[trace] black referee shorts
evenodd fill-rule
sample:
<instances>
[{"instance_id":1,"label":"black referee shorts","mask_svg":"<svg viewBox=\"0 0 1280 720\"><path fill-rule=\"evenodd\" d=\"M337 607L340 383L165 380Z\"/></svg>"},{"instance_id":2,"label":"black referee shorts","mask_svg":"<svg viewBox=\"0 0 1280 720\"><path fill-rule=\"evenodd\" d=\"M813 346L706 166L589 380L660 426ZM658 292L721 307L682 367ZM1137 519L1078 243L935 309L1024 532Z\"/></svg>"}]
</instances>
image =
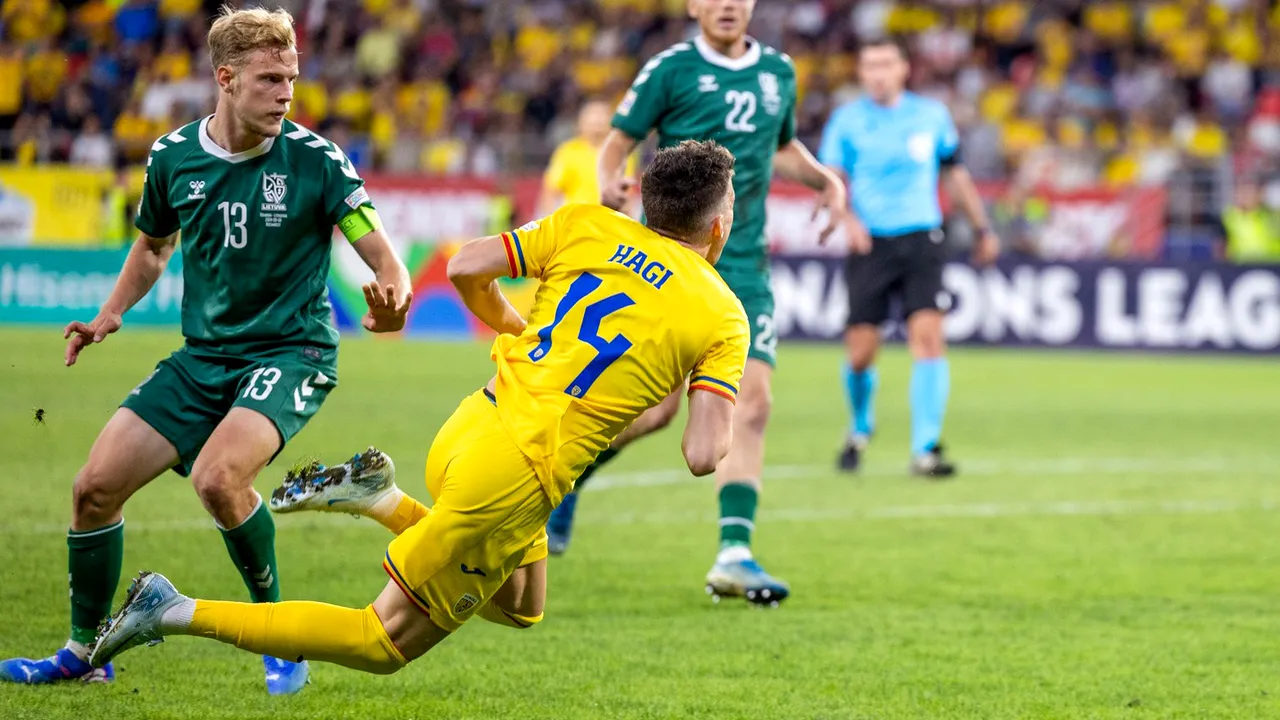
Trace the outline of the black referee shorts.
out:
<instances>
[{"instance_id":1,"label":"black referee shorts","mask_svg":"<svg viewBox=\"0 0 1280 720\"><path fill-rule=\"evenodd\" d=\"M943 290L942 275L947 256L944 233L940 228L894 236L873 236L871 253L864 255L851 254L846 258L845 274L848 296L848 326L867 324L879 325L888 319L892 299L899 298L904 319L919 310L940 309L939 300Z\"/></svg>"}]
</instances>

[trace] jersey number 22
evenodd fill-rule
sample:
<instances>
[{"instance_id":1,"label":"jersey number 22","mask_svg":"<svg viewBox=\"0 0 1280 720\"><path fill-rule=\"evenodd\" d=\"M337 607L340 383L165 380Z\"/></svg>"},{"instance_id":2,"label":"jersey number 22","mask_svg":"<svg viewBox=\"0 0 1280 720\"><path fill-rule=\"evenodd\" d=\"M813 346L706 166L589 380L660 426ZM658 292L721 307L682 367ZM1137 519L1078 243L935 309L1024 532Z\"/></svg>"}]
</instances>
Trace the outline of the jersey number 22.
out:
<instances>
[{"instance_id":1,"label":"jersey number 22","mask_svg":"<svg viewBox=\"0 0 1280 720\"><path fill-rule=\"evenodd\" d=\"M635 304L634 300L624 293L615 293L591 303L584 308L582 324L578 334L578 339L594 348L597 354L563 391L574 397L582 397L606 369L615 362L632 347L632 342L620 333L606 341L600 334L600 326L603 319L613 313ZM530 359L538 363L552 350L552 334L573 307L584 300L601 286L602 280L590 272L583 272L573 282L558 304L552 322L536 333L540 342L529 354Z\"/></svg>"}]
</instances>

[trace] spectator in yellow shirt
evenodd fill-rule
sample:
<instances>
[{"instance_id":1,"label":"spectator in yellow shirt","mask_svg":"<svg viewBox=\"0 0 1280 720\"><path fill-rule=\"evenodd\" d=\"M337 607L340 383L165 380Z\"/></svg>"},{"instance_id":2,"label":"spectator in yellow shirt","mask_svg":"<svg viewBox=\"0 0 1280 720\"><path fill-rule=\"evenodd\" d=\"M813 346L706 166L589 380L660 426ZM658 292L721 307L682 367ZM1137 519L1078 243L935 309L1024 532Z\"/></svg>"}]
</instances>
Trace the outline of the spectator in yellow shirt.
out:
<instances>
[{"instance_id":1,"label":"spectator in yellow shirt","mask_svg":"<svg viewBox=\"0 0 1280 720\"><path fill-rule=\"evenodd\" d=\"M12 128L22 108L24 96L23 63L21 50L17 47L0 42L0 132Z\"/></svg>"},{"instance_id":2,"label":"spectator in yellow shirt","mask_svg":"<svg viewBox=\"0 0 1280 720\"><path fill-rule=\"evenodd\" d=\"M25 65L28 99L35 103L46 106L52 103L56 97L66 75L67 57L61 50L53 46L51 41L46 38L39 42L36 52L27 59Z\"/></svg>"},{"instance_id":3,"label":"spectator in yellow shirt","mask_svg":"<svg viewBox=\"0 0 1280 720\"><path fill-rule=\"evenodd\" d=\"M598 204L600 200L597 167L599 149L610 130L612 107L603 101L589 101L580 108L577 124L578 135L557 147L544 174L542 188L538 203L538 216L548 215L565 203L589 203ZM634 176L634 162L630 162L627 173Z\"/></svg>"},{"instance_id":4,"label":"spectator in yellow shirt","mask_svg":"<svg viewBox=\"0 0 1280 720\"><path fill-rule=\"evenodd\" d=\"M158 77L164 77L175 82L187 79L191 74L192 67L191 54L184 45L180 36L172 34L165 37L160 55L155 60L153 66L154 73Z\"/></svg>"}]
</instances>

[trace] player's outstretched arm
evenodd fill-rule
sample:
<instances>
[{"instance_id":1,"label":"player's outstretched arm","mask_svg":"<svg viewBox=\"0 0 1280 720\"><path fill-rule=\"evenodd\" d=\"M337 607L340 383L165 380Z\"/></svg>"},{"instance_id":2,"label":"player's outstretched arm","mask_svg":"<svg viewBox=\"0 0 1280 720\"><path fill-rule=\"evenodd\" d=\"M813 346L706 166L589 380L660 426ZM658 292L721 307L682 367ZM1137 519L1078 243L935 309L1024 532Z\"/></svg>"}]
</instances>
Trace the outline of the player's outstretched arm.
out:
<instances>
[{"instance_id":1,"label":"player's outstretched arm","mask_svg":"<svg viewBox=\"0 0 1280 720\"><path fill-rule=\"evenodd\" d=\"M732 417L734 403L727 397L718 393L693 389L689 398L689 414L681 445L683 455L692 474L699 477L711 474L728 452L732 438Z\"/></svg>"},{"instance_id":2,"label":"player's outstretched arm","mask_svg":"<svg viewBox=\"0 0 1280 720\"><path fill-rule=\"evenodd\" d=\"M615 210L620 210L626 206L636 181L626 176L627 159L637 145L637 140L624 132L614 129L607 136L600 150L598 164L598 175L601 192L601 204Z\"/></svg>"},{"instance_id":3,"label":"player's outstretched arm","mask_svg":"<svg viewBox=\"0 0 1280 720\"><path fill-rule=\"evenodd\" d=\"M847 190L843 179L835 172L820 163L799 140L793 139L779 147L774 159L774 169L781 176L803 184L821 193L820 200L814 211L813 218L816 219L823 208L828 211L828 223L819 236L819 241L824 244L837 227L850 222L852 218Z\"/></svg>"},{"instance_id":4,"label":"player's outstretched arm","mask_svg":"<svg viewBox=\"0 0 1280 720\"><path fill-rule=\"evenodd\" d=\"M89 323L74 321L64 328L64 338L69 340L66 350L64 360L66 366L74 365L80 352L90 344L102 342L108 335L117 331L122 326L122 316L148 293L158 280L174 251L177 234L164 238L155 238L142 234L132 247L111 294L101 307L97 317Z\"/></svg>"},{"instance_id":5,"label":"player's outstretched arm","mask_svg":"<svg viewBox=\"0 0 1280 720\"><path fill-rule=\"evenodd\" d=\"M366 284L363 288L369 311L363 319L362 324L368 330L375 333L400 331L403 327L412 301L412 282L407 269L399 257L384 230L379 228L367 233L353 243L353 247L365 263L375 274L375 281Z\"/></svg>"},{"instance_id":6,"label":"player's outstretched arm","mask_svg":"<svg viewBox=\"0 0 1280 720\"><path fill-rule=\"evenodd\" d=\"M448 276L466 305L473 314L496 332L517 335L524 331L525 321L500 291L497 279L511 273L508 255L500 236L490 236L468 242L450 261L447 268Z\"/></svg>"}]
</instances>

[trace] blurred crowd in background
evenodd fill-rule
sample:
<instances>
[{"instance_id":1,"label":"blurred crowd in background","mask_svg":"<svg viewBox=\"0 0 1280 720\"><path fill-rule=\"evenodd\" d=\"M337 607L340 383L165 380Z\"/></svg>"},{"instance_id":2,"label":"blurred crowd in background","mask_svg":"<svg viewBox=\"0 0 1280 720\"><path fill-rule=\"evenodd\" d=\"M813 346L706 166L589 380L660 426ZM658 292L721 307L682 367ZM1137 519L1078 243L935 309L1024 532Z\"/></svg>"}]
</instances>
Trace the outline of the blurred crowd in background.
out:
<instances>
[{"instance_id":1,"label":"blurred crowd in background","mask_svg":"<svg viewBox=\"0 0 1280 720\"><path fill-rule=\"evenodd\" d=\"M913 55L912 89L947 102L964 136L966 164L979 180L1008 179L1015 186L1047 185L1059 189L1170 185L1170 213L1187 212L1187 221L1215 220L1244 184L1263 205L1280 206L1280 96L1280 4L1264 0L932 0L759 0L752 34L792 55L799 78L798 122L801 138L814 146L833 107L857 96L856 51L860 39L890 35L904 38ZM364 172L477 175L540 171L557 144L573 135L575 113L584 100L620 98L643 59L694 33L681 0L281 0L298 21L302 62L292 117L337 141ZM109 168L139 162L158 135L211 111L214 93L202 39L217 5L196 0L3 0L0 24L0 160L21 163L65 162Z\"/></svg>"}]
</instances>

